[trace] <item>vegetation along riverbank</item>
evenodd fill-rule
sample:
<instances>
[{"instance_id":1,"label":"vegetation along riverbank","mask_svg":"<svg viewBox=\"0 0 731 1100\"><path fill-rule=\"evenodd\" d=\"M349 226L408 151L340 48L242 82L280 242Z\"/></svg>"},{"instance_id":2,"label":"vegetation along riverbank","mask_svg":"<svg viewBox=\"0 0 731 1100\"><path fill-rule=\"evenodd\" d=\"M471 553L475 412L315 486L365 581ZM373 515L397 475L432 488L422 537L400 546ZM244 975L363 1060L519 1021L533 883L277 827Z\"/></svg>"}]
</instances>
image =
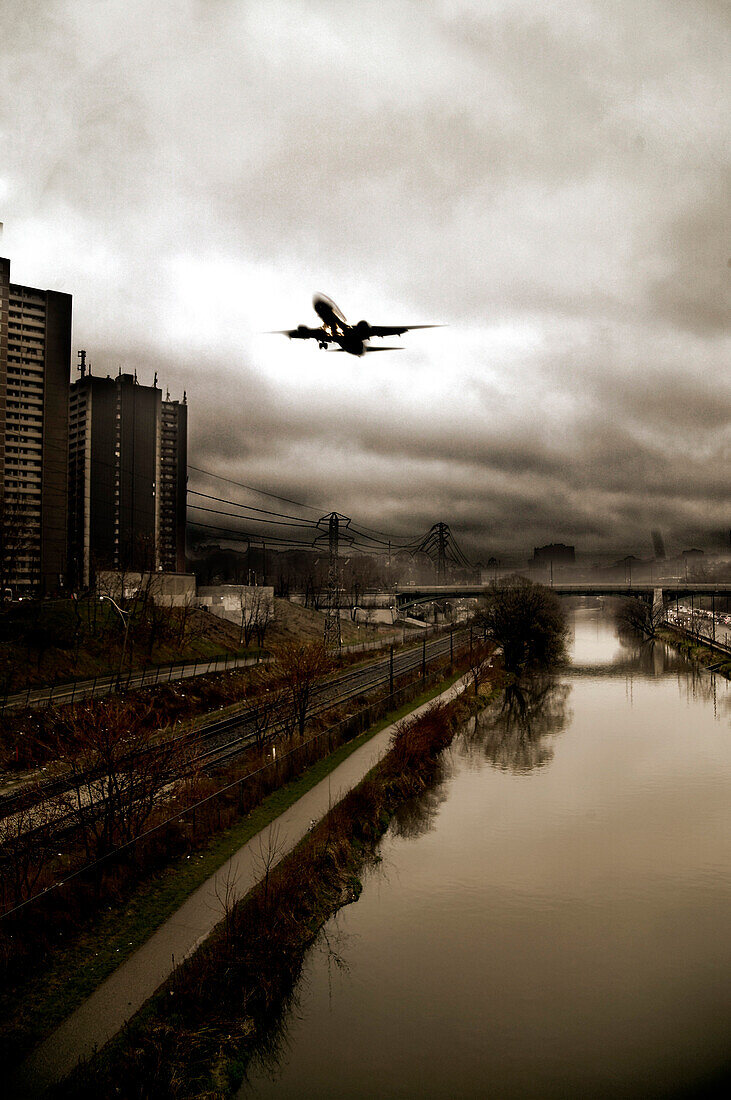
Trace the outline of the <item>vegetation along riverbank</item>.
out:
<instances>
[{"instance_id":1,"label":"vegetation along riverbank","mask_svg":"<svg viewBox=\"0 0 731 1100\"><path fill-rule=\"evenodd\" d=\"M160 810L166 823L136 844L71 880L63 888L44 895L38 904L3 920L0 957L4 969L1 998L0 1053L6 1065L13 1065L65 1018L201 884L243 844L321 780L363 742L442 690L468 667L465 659L453 665L441 663L423 678L396 683L393 694L368 702L360 700L354 713L317 720L304 740L294 733L287 743L279 745L275 762L269 745L253 746L249 754L210 777L196 775L193 788L180 796L194 796L195 810L184 800L180 814L168 799ZM67 867L72 852L67 839L65 857Z\"/></svg>"},{"instance_id":2,"label":"vegetation along riverbank","mask_svg":"<svg viewBox=\"0 0 731 1100\"><path fill-rule=\"evenodd\" d=\"M238 904L224 904L225 915L211 939L189 960L183 964L127 1029L87 1066L79 1069L59 1091L62 1096L89 1096L109 1093L130 1097L228 1096L237 1090L253 1052L274 1039L277 1021L296 984L306 951L330 916L359 895L362 875L377 857L377 844L400 807L435 783L440 775L440 753L450 744L461 723L482 704L494 688L483 682L479 696L470 691L448 704L436 703L419 720L401 722L386 756L351 793L344 798L285 860L270 872L268 866L272 853L262 852L262 880L255 890Z\"/></svg>"},{"instance_id":3,"label":"vegetation along riverbank","mask_svg":"<svg viewBox=\"0 0 731 1100\"><path fill-rule=\"evenodd\" d=\"M671 645L704 667L723 676L727 679L731 679L731 656L714 649L700 641L676 630L671 627L664 626L658 633L658 637L663 641Z\"/></svg>"}]
</instances>

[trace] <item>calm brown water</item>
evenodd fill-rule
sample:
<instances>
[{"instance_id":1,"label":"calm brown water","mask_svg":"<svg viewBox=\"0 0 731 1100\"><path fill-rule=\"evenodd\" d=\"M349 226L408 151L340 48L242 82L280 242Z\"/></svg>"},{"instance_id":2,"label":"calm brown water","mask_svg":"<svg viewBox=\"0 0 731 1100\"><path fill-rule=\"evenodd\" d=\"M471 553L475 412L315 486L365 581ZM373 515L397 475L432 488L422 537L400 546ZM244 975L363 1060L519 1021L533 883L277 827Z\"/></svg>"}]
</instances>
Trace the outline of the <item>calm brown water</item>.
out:
<instances>
[{"instance_id":1,"label":"calm brown water","mask_svg":"<svg viewBox=\"0 0 731 1100\"><path fill-rule=\"evenodd\" d=\"M359 901L341 911L309 957L276 1066L257 1069L240 1098L657 1097L698 1089L721 1072L728 1052L731 903L731 691L728 682L692 670L672 651L622 648L609 618L593 610L575 614L574 669L505 714L492 710L464 732L447 757L443 782L390 831L382 846L383 863L369 875Z\"/></svg>"}]
</instances>

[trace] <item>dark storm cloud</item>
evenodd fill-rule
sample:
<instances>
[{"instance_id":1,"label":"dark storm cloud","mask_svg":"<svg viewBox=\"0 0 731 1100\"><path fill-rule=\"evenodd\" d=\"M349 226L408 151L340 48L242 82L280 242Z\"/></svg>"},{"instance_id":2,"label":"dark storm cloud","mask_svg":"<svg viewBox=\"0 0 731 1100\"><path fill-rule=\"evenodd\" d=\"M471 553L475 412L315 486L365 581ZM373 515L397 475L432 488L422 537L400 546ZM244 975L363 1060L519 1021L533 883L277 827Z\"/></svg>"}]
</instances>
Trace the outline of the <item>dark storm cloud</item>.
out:
<instances>
[{"instance_id":1,"label":"dark storm cloud","mask_svg":"<svg viewBox=\"0 0 731 1100\"><path fill-rule=\"evenodd\" d=\"M573 0L542 7L529 0L345 5L339 2L161 3L78 0L30 5L12 1L4 6L0 64L6 95L0 105L0 211L15 278L73 292L76 338L101 372L132 369L189 399L191 463L328 510L335 507L376 528L409 532L446 518L476 551L559 539L585 548L646 542L651 525L679 539L727 528L729 421L727 107L728 8L711 2ZM357 320L448 323L450 328L406 337L400 355L334 360L259 331L312 320L309 301L313 289L327 291Z\"/></svg>"}]
</instances>

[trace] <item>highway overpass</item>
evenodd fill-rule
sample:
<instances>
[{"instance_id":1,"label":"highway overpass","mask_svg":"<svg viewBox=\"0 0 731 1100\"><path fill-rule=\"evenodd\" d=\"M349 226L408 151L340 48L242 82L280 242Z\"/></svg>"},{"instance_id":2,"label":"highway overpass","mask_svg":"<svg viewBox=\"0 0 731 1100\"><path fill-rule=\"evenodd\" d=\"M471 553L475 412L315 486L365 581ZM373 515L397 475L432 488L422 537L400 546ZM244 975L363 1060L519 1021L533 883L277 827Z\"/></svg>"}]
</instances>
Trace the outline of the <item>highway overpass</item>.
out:
<instances>
[{"instance_id":1,"label":"highway overpass","mask_svg":"<svg viewBox=\"0 0 731 1100\"><path fill-rule=\"evenodd\" d=\"M707 582L664 581L657 583L628 583L587 581L566 583L556 582L548 586L560 596L603 596L628 597L653 602L657 593L662 592L663 601L666 605L682 599L698 596L712 597L731 596L731 583ZM401 609L438 600L454 600L468 598L478 598L487 594L492 586L477 584L434 585L414 585L396 585L394 592L397 607Z\"/></svg>"}]
</instances>

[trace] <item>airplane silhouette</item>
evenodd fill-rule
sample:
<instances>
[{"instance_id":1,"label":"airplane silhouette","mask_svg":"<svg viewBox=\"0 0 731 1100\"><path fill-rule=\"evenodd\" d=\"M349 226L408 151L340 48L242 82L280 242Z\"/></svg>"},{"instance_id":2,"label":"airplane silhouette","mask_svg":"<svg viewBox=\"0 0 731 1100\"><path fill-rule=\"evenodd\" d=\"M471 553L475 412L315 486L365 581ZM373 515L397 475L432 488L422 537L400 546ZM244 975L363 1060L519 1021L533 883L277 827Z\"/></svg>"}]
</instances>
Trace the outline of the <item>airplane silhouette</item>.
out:
<instances>
[{"instance_id":1,"label":"airplane silhouette","mask_svg":"<svg viewBox=\"0 0 731 1100\"><path fill-rule=\"evenodd\" d=\"M436 325L414 325L386 326L372 325L363 319L354 325L349 324L342 312L330 298L323 294L316 293L313 298L313 307L323 323L320 328L310 328L303 324L291 330L275 330L274 334L286 335L291 339L317 339L319 348L326 349L333 343L339 346L333 350L357 356L379 351L402 350L398 347L368 347L367 342L373 337L397 336L407 331L442 326Z\"/></svg>"}]
</instances>

